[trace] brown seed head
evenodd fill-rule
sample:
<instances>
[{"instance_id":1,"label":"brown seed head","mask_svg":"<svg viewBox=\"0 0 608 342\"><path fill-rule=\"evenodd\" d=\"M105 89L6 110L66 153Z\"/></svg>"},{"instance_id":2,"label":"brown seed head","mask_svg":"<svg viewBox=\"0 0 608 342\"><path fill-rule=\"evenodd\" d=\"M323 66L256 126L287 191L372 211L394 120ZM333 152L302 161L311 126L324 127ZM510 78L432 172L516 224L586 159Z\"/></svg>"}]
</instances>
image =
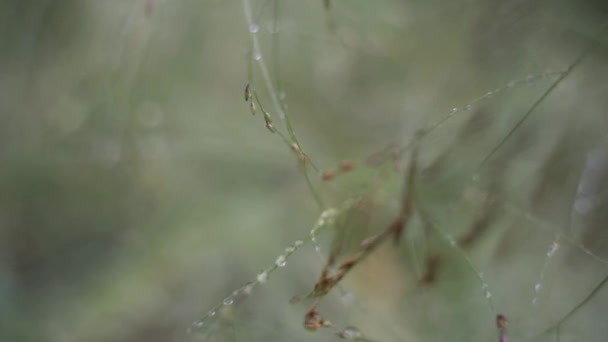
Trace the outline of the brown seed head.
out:
<instances>
[{"instance_id":1,"label":"brown seed head","mask_svg":"<svg viewBox=\"0 0 608 342\"><path fill-rule=\"evenodd\" d=\"M320 314L316 311L313 310L308 312L305 317L304 325L306 329L313 331L315 331L321 328L330 326L331 324L332 323L327 320L323 319Z\"/></svg>"},{"instance_id":2,"label":"brown seed head","mask_svg":"<svg viewBox=\"0 0 608 342\"><path fill-rule=\"evenodd\" d=\"M332 170L327 170L322 173L322 180L324 181L328 181L333 180L336 176L336 172Z\"/></svg>"},{"instance_id":3,"label":"brown seed head","mask_svg":"<svg viewBox=\"0 0 608 342\"><path fill-rule=\"evenodd\" d=\"M352 170L354 166L353 162L351 161L345 160L341 162L339 167L341 172L348 172Z\"/></svg>"},{"instance_id":4,"label":"brown seed head","mask_svg":"<svg viewBox=\"0 0 608 342\"><path fill-rule=\"evenodd\" d=\"M506 318L504 315L500 314L496 316L497 326L500 329L505 329L507 323Z\"/></svg>"}]
</instances>

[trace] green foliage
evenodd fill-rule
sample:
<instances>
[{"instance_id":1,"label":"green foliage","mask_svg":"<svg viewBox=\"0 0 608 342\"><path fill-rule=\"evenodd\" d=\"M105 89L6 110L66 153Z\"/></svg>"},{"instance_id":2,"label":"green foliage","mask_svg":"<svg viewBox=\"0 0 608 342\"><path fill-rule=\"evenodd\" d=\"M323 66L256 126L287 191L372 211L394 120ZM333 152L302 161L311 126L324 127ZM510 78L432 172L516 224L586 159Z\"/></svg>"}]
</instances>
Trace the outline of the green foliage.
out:
<instances>
[{"instance_id":1,"label":"green foliage","mask_svg":"<svg viewBox=\"0 0 608 342\"><path fill-rule=\"evenodd\" d=\"M606 11L596 3L474 0L443 2L242 0L238 1L94 0L86 1L0 2L3 74L0 83L2 182L0 293L0 341L269 341L280 340L437 341L603 341L607 332L602 317L608 260L605 206L608 157L606 134Z\"/></svg>"}]
</instances>

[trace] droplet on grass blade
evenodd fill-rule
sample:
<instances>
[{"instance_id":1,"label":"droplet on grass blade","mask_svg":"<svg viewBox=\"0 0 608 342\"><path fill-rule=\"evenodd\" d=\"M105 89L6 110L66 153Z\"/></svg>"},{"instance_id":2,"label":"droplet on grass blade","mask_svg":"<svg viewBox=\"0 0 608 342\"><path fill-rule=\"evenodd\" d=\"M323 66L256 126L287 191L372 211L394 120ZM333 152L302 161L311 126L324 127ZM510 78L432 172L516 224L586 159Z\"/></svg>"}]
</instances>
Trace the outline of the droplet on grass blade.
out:
<instances>
[{"instance_id":1,"label":"droplet on grass blade","mask_svg":"<svg viewBox=\"0 0 608 342\"><path fill-rule=\"evenodd\" d=\"M456 246L457 244L457 243L453 236L452 236L448 234L448 235L445 236L445 237L450 245L452 246Z\"/></svg>"},{"instance_id":2,"label":"droplet on grass blade","mask_svg":"<svg viewBox=\"0 0 608 342\"><path fill-rule=\"evenodd\" d=\"M243 289L243 293L246 295L250 295L253 291L255 284L253 282L249 282Z\"/></svg>"},{"instance_id":3,"label":"droplet on grass blade","mask_svg":"<svg viewBox=\"0 0 608 342\"><path fill-rule=\"evenodd\" d=\"M526 80L527 83L530 84L534 83L536 81L537 77L534 75L529 75Z\"/></svg>"},{"instance_id":4,"label":"droplet on grass blade","mask_svg":"<svg viewBox=\"0 0 608 342\"><path fill-rule=\"evenodd\" d=\"M362 337L362 332L361 334L360 330L355 327L349 326L350 327L346 327L341 331L338 334L341 338L349 340L353 340L358 339Z\"/></svg>"},{"instance_id":5,"label":"droplet on grass blade","mask_svg":"<svg viewBox=\"0 0 608 342\"><path fill-rule=\"evenodd\" d=\"M283 255L279 255L276 260L275 263L278 267L282 267L286 266L286 257Z\"/></svg>"},{"instance_id":6,"label":"droplet on grass blade","mask_svg":"<svg viewBox=\"0 0 608 342\"><path fill-rule=\"evenodd\" d=\"M554 255L555 253L559 248L559 243L557 242L553 242L548 252L547 253L547 257L550 257Z\"/></svg>"},{"instance_id":7,"label":"droplet on grass blade","mask_svg":"<svg viewBox=\"0 0 608 342\"><path fill-rule=\"evenodd\" d=\"M262 271L264 272L259 273L256 278L259 283L262 284L266 283L268 277L268 273L266 271Z\"/></svg>"}]
</instances>

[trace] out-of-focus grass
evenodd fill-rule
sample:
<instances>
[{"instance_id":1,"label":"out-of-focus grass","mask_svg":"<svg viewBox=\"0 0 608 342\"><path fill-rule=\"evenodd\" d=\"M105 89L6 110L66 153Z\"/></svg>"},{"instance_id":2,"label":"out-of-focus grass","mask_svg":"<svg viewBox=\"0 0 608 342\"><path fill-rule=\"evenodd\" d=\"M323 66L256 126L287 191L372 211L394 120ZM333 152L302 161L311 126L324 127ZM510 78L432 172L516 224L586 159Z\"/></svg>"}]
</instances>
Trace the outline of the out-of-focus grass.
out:
<instances>
[{"instance_id":1,"label":"out-of-focus grass","mask_svg":"<svg viewBox=\"0 0 608 342\"><path fill-rule=\"evenodd\" d=\"M250 38L240 1L92 1L3 1L0 5L1 64L0 89L0 181L2 185L0 220L0 341L171 341L180 339L191 323L273 261L290 242L306 235L319 214L291 151L265 129L261 117L252 117L242 98ZM465 233L479 208L462 199L462 194L476 194L500 169L503 212L469 254L475 270L470 269L461 253L437 236L426 239L417 221L399 248L384 247L345 280L345 288L354 293L352 303L332 294L321 309L336 325L353 325L379 341L406 340L486 341L494 339L494 321L474 272L483 272L497 311L508 316L513 341L541 332L581 301L606 273L606 266L565 242L546 265L546 254L557 232L574 233L598 256L606 256L604 222L605 192L599 190L594 215L578 215L571 206L589 151L606 150L606 86L605 37L600 37L599 47L558 87L493 158L476 183L471 181L479 163L551 84L552 78L501 92L452 117L421 144L421 167L429 166L442 152L449 151L438 175L420 185L423 199L438 227L455 237ZM332 1L331 13L324 12L321 1L281 1L279 17L279 47L268 28L272 25L274 1L253 1L263 56L275 76L280 65L280 84L298 137L306 153L322 168L334 167L341 159L361 161L390 142L406 143L416 131L437 121L455 106L461 108L474 99L529 74L566 69L592 39L606 16L600 5L589 2L532 3L525 1L402 2L387 1ZM305 306L288 305L289 297L310 291L323 264L310 245L296 254L244 303L222 311L214 341L336 340L329 331L311 335L301 327ZM562 328L562 340L604 341L605 290ZM330 205L336 205L369 182L373 170L362 168L333 185L315 183ZM428 290L417 287L420 259L428 248L444 254L438 283ZM488 123L459 140L458 134L475 111ZM272 106L255 67L254 84L269 112ZM398 192L400 174L386 185L386 199ZM546 181L540 204L530 200L534 188ZM536 305L530 303L543 268L543 287ZM553 164L543 162L560 145ZM326 250L330 233L318 238ZM542 224L525 217L533 214L543 219Z\"/></svg>"}]
</instances>

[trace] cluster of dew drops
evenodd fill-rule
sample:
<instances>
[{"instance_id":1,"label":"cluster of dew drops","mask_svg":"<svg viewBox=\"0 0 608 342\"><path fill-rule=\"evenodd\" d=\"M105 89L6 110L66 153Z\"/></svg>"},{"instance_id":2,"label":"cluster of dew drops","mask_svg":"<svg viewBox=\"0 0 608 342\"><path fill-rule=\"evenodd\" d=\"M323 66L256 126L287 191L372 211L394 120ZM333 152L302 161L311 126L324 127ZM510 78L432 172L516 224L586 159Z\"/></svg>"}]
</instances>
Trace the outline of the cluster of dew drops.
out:
<instances>
[{"instance_id":1,"label":"cluster of dew drops","mask_svg":"<svg viewBox=\"0 0 608 342\"><path fill-rule=\"evenodd\" d=\"M544 278L544 270L546 267L548 263L550 258L556 253L560 246L557 240L551 244L546 254L546 258L545 265L542 270L540 275L540 279L539 282L534 285L534 291L535 295L531 301L533 305L537 304L539 300L539 297L538 297L541 292L543 287L542 283Z\"/></svg>"},{"instance_id":2,"label":"cluster of dew drops","mask_svg":"<svg viewBox=\"0 0 608 342\"><path fill-rule=\"evenodd\" d=\"M282 268L286 266L288 257L295 252L305 242L301 240L297 240L291 245L285 248L285 252L277 257L273 266L257 274L255 280L249 282L240 288L236 290L229 296L223 299L222 303L216 306L200 319L192 323L187 332L191 333L205 329L209 322L217 318L218 314L223 309L231 306L249 296L253 291L256 286L265 284L267 281L270 273L277 268Z\"/></svg>"},{"instance_id":3,"label":"cluster of dew drops","mask_svg":"<svg viewBox=\"0 0 608 342\"><path fill-rule=\"evenodd\" d=\"M252 293L256 286L266 284L270 273L279 268L284 268L287 264L287 259L301 247L306 243L302 240L297 240L285 248L283 253L276 258L274 264L266 269L257 274L255 280L249 282L240 288L234 291L231 295L227 297L218 305L213 308L205 315L200 319L192 323L187 332L191 333L204 331L208 326L210 321L215 320L218 316L218 312L222 312L222 310L235 304L236 303L245 299ZM315 251L320 254L320 248L316 240L316 230L333 222L333 218L337 215L337 211L333 207L322 212L314 227L310 233L310 239L315 246Z\"/></svg>"},{"instance_id":4,"label":"cluster of dew drops","mask_svg":"<svg viewBox=\"0 0 608 342\"><path fill-rule=\"evenodd\" d=\"M259 32L259 27L257 24L253 23L249 26L249 32L253 34L255 34ZM261 60L262 57L261 52L256 50L253 54L252 57L253 59L257 61Z\"/></svg>"},{"instance_id":5,"label":"cluster of dew drops","mask_svg":"<svg viewBox=\"0 0 608 342\"><path fill-rule=\"evenodd\" d=\"M528 76L524 79L517 80L513 80L509 82L503 87L492 90L487 92L482 96L461 107L452 107L448 113L448 117L460 112L467 112L471 110L475 104L479 102L492 97L502 91L506 89L514 88L525 85L531 85L535 83L540 80L547 80L553 77L564 75L565 71L551 72L553 71L547 71L537 74L533 74Z\"/></svg>"},{"instance_id":6,"label":"cluster of dew drops","mask_svg":"<svg viewBox=\"0 0 608 342\"><path fill-rule=\"evenodd\" d=\"M281 268L286 266L288 257L305 243L301 240L297 240L290 246L285 249L285 252L277 257L273 266L258 273L255 280L251 281L235 291L212 309L200 319L194 322L188 330L189 333L205 329L209 321L217 318L218 314L223 308L231 306L237 302L249 296L253 291L255 287L266 283L270 272L277 268ZM504 87L487 92L482 96L474 100L462 107L454 107L449 110L447 118L456 113L470 111L474 104L490 97L507 88L514 88L522 85L535 83L538 80L544 80L561 75L565 72L551 72L547 71L539 74L530 75L525 79L511 81ZM347 327L340 334L342 338L351 339L360 337L360 333L355 327ZM255 34L259 32L260 28L257 24L253 23L247 28L251 34ZM488 284L484 281L482 287L486 298L490 299L492 295L489 290ZM252 53L252 58L257 61L260 61L262 57L261 52L256 50ZM556 251L559 246L556 241L547 255L549 257ZM321 252L313 233L312 238L316 251ZM535 285L535 291L538 295L542 287L540 282ZM448 238L450 244L455 245L455 240ZM537 304L538 298L534 296L533 304ZM483 280L483 273L479 273L479 278Z\"/></svg>"}]
</instances>

